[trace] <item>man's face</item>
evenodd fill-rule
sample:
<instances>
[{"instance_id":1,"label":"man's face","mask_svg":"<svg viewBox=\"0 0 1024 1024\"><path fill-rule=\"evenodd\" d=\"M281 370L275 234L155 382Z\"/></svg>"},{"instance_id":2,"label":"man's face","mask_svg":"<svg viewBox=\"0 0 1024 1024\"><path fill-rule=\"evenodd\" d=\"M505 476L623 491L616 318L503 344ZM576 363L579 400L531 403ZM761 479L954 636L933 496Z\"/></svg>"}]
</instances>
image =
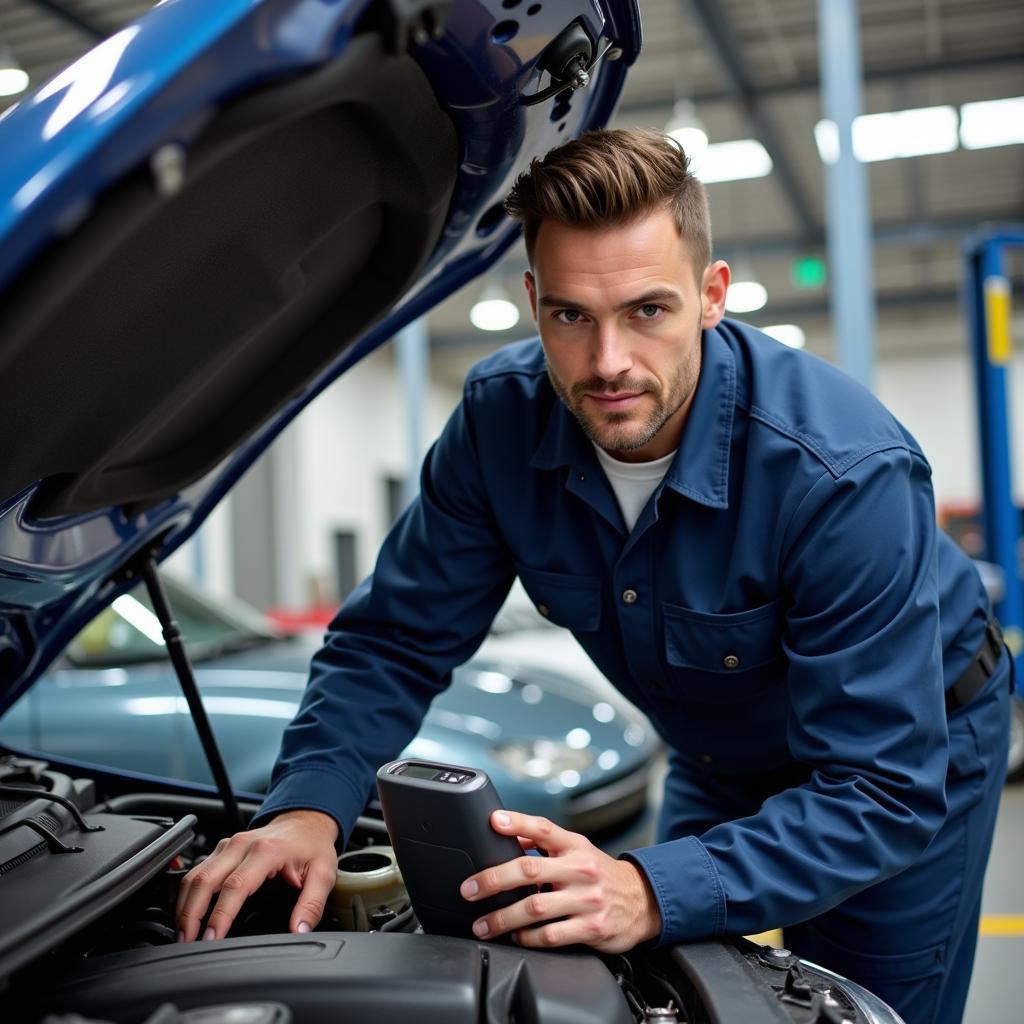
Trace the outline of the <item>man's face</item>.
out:
<instances>
[{"instance_id":1,"label":"man's face","mask_svg":"<svg viewBox=\"0 0 1024 1024\"><path fill-rule=\"evenodd\" d=\"M669 211L661 208L626 225L598 229L573 227L546 220L540 225L535 245L533 271L526 274L526 287L542 341L552 385L593 442L624 461L646 461L666 455L677 447L700 372L701 329L715 326L722 318L730 270L721 260L705 269L698 284L690 257Z\"/></svg>"}]
</instances>

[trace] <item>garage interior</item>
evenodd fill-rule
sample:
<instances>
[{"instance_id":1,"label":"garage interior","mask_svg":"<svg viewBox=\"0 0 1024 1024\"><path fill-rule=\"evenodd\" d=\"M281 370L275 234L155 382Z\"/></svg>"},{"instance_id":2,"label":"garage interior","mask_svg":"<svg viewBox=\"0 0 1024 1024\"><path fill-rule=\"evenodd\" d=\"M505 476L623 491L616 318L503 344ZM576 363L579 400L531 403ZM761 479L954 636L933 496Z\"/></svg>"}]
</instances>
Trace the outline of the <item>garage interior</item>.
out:
<instances>
[{"instance_id":1,"label":"garage interior","mask_svg":"<svg viewBox=\"0 0 1024 1024\"><path fill-rule=\"evenodd\" d=\"M978 408L968 308L968 241L1001 226L1024 233L1024 7L1016 0L863 0L857 5L859 111L867 116L931 111L918 135L911 120L866 124L859 166L867 196L862 218L829 204L827 104L820 76L820 4L810 0L643 0L644 51L629 77L611 126L665 128L696 146L701 132L711 147L705 160L716 256L730 262L736 280L753 286L731 314L849 371L872 389L918 439L932 463L938 520L973 557L987 558L981 520L986 410ZM371 570L377 549L398 513L416 492L418 462L458 401L467 369L498 346L534 334L522 281L527 256L520 242L482 279L472 282L337 381L275 443L213 514L199 535L168 562L169 571L216 595L236 596L266 614L319 621ZM979 944L966 1024L1001 1024L1020 1019L1024 999L1024 896L1019 865L1024 843L1024 781L1006 784L986 882ZM21 68L33 90L153 5L135 0L0 0L0 68ZM1024 307L1019 301L1008 322L1014 348L1006 366L1011 481L1005 500L1020 512L1024 498ZM1005 247L1004 274L1015 297L1024 283L1024 247ZM731 176L711 159L726 143L745 145L733 159L749 176ZM857 321L835 307L840 286L858 275L852 295ZM863 263L841 263L857 237L865 244ZM980 120L995 100L1002 136ZM373 421L372 443L344 443ZM0 96L0 117L20 96ZM1024 567L1024 538L1017 534L1018 558Z\"/></svg>"}]
</instances>

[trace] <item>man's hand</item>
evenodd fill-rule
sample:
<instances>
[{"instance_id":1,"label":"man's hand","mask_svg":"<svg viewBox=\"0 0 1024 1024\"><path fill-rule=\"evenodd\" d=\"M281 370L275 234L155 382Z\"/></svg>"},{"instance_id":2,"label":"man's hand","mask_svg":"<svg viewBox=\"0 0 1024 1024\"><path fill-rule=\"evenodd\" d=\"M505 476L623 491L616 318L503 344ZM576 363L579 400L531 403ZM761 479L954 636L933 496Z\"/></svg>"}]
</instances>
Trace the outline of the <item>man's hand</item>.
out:
<instances>
[{"instance_id":1,"label":"man's hand","mask_svg":"<svg viewBox=\"0 0 1024 1024\"><path fill-rule=\"evenodd\" d=\"M319 922L337 875L337 854L334 847L339 831L336 822L324 813L308 810L282 812L265 826L221 840L210 857L192 869L182 880L176 910L180 941L194 941L214 893L220 893L204 934L203 939L221 938L225 936L246 899L266 881L280 873L289 884L301 890L289 923L290 932L308 932Z\"/></svg>"},{"instance_id":2,"label":"man's hand","mask_svg":"<svg viewBox=\"0 0 1024 1024\"><path fill-rule=\"evenodd\" d=\"M544 948L581 943L607 953L621 953L658 936L662 926L659 909L643 873L631 862L612 858L593 846L586 838L557 826L546 819L505 811L495 811L490 824L498 832L519 837L521 845L535 847L548 853L548 857L524 856L473 875L461 885L462 896L471 902L523 885L552 887L479 919L473 926L478 937L490 939L509 932L521 946Z\"/></svg>"}]
</instances>

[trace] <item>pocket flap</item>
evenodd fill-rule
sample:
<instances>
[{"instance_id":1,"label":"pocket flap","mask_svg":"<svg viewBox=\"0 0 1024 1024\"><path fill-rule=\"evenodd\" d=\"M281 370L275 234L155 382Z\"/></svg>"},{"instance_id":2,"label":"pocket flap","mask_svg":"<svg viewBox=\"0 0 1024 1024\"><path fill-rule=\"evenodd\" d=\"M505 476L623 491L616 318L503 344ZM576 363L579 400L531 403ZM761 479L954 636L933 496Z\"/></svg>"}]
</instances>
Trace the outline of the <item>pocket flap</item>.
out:
<instances>
[{"instance_id":1,"label":"pocket flap","mask_svg":"<svg viewBox=\"0 0 1024 1024\"><path fill-rule=\"evenodd\" d=\"M730 614L711 614L669 604L663 606L666 657L670 665L708 672L732 674L755 668L775 660L781 656L780 601L776 601L758 608Z\"/></svg>"},{"instance_id":2,"label":"pocket flap","mask_svg":"<svg viewBox=\"0 0 1024 1024\"><path fill-rule=\"evenodd\" d=\"M600 577L557 573L539 570L516 564L517 572L524 587L540 614L554 623L574 631L587 632L597 630L600 624L602 582Z\"/></svg>"}]
</instances>

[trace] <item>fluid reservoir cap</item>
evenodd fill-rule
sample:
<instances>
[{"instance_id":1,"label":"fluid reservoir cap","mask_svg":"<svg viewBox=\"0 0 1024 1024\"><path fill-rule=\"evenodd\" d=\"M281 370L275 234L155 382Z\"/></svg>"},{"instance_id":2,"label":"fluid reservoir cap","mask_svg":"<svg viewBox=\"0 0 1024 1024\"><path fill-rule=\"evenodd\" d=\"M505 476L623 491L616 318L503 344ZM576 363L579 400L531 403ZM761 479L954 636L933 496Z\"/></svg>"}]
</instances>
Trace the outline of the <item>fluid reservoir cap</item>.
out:
<instances>
[{"instance_id":1,"label":"fluid reservoir cap","mask_svg":"<svg viewBox=\"0 0 1024 1024\"><path fill-rule=\"evenodd\" d=\"M370 919L382 907L389 908L396 916L408 903L408 896L392 846L377 846L344 853L340 857L335 885L328 901L332 912L346 930L366 931L372 927Z\"/></svg>"}]
</instances>

